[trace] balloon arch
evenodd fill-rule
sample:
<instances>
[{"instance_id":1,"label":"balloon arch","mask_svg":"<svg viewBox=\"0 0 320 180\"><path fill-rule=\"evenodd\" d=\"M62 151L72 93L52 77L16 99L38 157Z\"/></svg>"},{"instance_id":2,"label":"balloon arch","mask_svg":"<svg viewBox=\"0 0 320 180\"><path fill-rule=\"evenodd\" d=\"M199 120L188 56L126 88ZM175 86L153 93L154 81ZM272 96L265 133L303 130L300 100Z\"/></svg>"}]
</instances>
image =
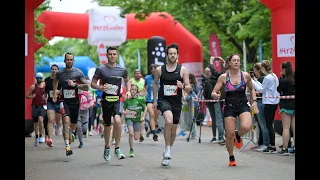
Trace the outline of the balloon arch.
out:
<instances>
[{"instance_id":1,"label":"balloon arch","mask_svg":"<svg viewBox=\"0 0 320 180\"><path fill-rule=\"evenodd\" d=\"M145 22L140 22L134 18L134 14L129 14L126 16L127 20L127 28L128 30L127 39L146 39L158 35L163 36L168 44L175 42L180 45L180 55L179 62L184 63L203 62L202 45L200 41L179 23L176 24L172 23L173 17L169 14L165 14L169 17L166 19L160 17L158 13L152 13L150 17ZM280 58L277 45L278 34L295 34L294 21L295 13L294 0L284 0L280 1L276 0L261 0L272 12L272 65L275 73L279 76L280 70L280 66L283 61L290 60L294 66L295 57L282 56ZM70 38L87 38L88 32L88 14L63 13L59 12L46 11L37 19L45 25L44 36L48 39L58 36ZM25 93L28 89L34 82L34 53L44 44L37 44L34 40L34 9L38 7L45 0L26 0L25 7L25 28L27 47L26 46L25 67ZM31 133L33 129L31 114L31 100L25 100L25 113L26 133ZM280 51L285 53L290 51L289 47L282 43ZM294 45L294 41L291 36L291 41Z\"/></svg>"}]
</instances>

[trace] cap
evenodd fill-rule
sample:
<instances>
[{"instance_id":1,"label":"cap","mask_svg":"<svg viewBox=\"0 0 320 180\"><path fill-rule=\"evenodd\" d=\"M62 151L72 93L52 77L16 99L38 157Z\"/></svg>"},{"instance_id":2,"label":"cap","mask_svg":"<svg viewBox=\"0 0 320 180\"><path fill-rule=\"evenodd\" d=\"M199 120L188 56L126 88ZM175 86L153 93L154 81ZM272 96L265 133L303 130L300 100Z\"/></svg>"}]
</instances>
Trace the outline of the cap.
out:
<instances>
[{"instance_id":1,"label":"cap","mask_svg":"<svg viewBox=\"0 0 320 180\"><path fill-rule=\"evenodd\" d=\"M43 74L39 72L36 74L36 78L43 78Z\"/></svg>"}]
</instances>

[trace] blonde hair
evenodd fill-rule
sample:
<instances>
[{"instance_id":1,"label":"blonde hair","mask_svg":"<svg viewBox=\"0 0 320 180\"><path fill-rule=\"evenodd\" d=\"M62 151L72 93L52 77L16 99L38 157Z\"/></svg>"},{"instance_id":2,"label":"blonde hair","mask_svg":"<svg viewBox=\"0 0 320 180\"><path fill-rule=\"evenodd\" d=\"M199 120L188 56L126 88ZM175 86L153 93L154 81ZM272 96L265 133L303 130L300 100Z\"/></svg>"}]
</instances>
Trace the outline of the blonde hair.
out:
<instances>
[{"instance_id":1,"label":"blonde hair","mask_svg":"<svg viewBox=\"0 0 320 180\"><path fill-rule=\"evenodd\" d=\"M263 73L261 69L262 67L260 62L258 62L254 64L253 68L257 70L261 75L265 75L264 72Z\"/></svg>"},{"instance_id":2,"label":"blonde hair","mask_svg":"<svg viewBox=\"0 0 320 180\"><path fill-rule=\"evenodd\" d=\"M272 67L269 61L267 60L263 60L261 63L261 67L263 67L266 71L266 72L270 74L274 72L272 72Z\"/></svg>"}]
</instances>

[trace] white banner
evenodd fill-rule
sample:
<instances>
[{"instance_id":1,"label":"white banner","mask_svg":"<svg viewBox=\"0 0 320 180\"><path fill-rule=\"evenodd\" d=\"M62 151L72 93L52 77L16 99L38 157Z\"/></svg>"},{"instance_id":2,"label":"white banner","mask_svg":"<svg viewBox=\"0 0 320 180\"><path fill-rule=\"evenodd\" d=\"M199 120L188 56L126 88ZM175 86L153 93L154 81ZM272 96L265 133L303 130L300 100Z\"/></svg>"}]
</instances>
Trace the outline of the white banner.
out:
<instances>
[{"instance_id":1,"label":"white banner","mask_svg":"<svg viewBox=\"0 0 320 180\"><path fill-rule=\"evenodd\" d=\"M94 7L90 10L89 15L89 23L88 38L88 42L90 45L94 45L98 46L102 41L104 45L111 46L119 46L126 41L127 35L127 25L126 18L121 18L120 15L121 10L119 7L115 6L109 6L107 7Z\"/></svg>"},{"instance_id":2,"label":"white banner","mask_svg":"<svg viewBox=\"0 0 320 180\"><path fill-rule=\"evenodd\" d=\"M277 56L280 57L295 57L295 34L278 34L277 37Z\"/></svg>"}]
</instances>

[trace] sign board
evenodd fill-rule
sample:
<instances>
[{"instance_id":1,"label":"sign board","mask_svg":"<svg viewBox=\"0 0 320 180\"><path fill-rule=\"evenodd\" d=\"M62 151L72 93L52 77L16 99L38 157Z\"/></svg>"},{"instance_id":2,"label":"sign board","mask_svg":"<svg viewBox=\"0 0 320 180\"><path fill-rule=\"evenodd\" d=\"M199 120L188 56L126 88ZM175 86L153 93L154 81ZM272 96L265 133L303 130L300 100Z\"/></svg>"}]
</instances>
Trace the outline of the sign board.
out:
<instances>
[{"instance_id":1,"label":"sign board","mask_svg":"<svg viewBox=\"0 0 320 180\"><path fill-rule=\"evenodd\" d=\"M89 15L89 21L88 40L88 44L98 46L101 42L107 46L119 46L126 41L127 35L127 22L126 18L120 17L121 9L116 6L112 6L104 7L98 6L100 7L94 7L90 10Z\"/></svg>"},{"instance_id":2,"label":"sign board","mask_svg":"<svg viewBox=\"0 0 320 180\"><path fill-rule=\"evenodd\" d=\"M277 37L277 56L280 57L295 57L295 34L278 34Z\"/></svg>"}]
</instances>

